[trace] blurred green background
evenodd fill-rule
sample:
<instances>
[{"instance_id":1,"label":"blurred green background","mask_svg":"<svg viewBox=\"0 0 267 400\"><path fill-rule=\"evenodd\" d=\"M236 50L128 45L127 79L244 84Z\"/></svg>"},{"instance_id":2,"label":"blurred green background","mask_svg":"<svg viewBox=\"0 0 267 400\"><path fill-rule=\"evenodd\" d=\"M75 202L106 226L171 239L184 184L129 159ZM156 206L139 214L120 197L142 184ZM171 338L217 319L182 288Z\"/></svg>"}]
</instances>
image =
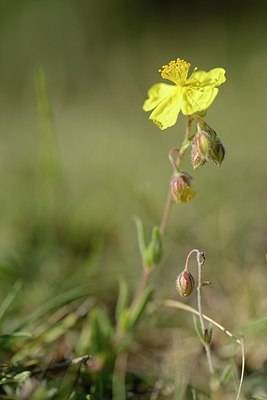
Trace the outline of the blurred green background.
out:
<instances>
[{"instance_id":1,"label":"blurred green background","mask_svg":"<svg viewBox=\"0 0 267 400\"><path fill-rule=\"evenodd\" d=\"M123 274L134 291L142 271L138 250L133 216L138 215L144 220L148 235L153 225L160 221L168 187L171 168L167 156L169 149L180 145L186 121L182 115L176 127L161 132L141 109L150 85L162 81L157 69L178 56L205 71L215 67L225 67L228 81L220 88L219 95L207 114L206 120L216 130L226 149L226 157L220 170L209 163L194 173L188 159L183 167L193 176L197 197L189 204L175 205L164 241L165 256L154 277L157 298L176 298L175 279L189 250L196 247L206 252L205 278L212 281L207 297L207 313L217 317L230 328L237 329L253 319L265 316L266 310L267 195L266 174L266 88L267 80L266 3L262 1L203 2L96 0L15 0L0 2L0 178L1 186L0 209L0 293L4 296L17 279L22 279L24 286L13 309L14 319L22 319L51 296L73 287L85 284L91 296L113 308L116 298L118 277ZM47 180L44 164L46 143L41 133L34 79L35 72L40 66L44 69L53 113L58 153L59 175L51 186ZM251 366L262 367L264 360L262 348L252 344Z\"/></svg>"}]
</instances>

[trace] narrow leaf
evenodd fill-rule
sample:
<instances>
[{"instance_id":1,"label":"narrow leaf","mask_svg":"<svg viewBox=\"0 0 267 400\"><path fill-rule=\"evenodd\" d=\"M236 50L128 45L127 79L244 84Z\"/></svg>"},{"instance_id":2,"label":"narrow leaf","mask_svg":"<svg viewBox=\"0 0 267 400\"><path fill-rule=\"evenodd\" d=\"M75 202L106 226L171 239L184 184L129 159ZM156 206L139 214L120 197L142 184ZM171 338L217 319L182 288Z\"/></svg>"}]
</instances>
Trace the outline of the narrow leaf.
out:
<instances>
[{"instance_id":1,"label":"narrow leaf","mask_svg":"<svg viewBox=\"0 0 267 400\"><path fill-rule=\"evenodd\" d=\"M129 321L128 328L129 330L135 327L139 321L143 314L145 310L147 305L151 299L153 293L153 289L149 287L147 287L142 294L136 303L130 311Z\"/></svg>"},{"instance_id":2,"label":"narrow leaf","mask_svg":"<svg viewBox=\"0 0 267 400\"><path fill-rule=\"evenodd\" d=\"M4 315L11 305L17 296L22 287L22 282L18 280L15 283L5 298L0 306L0 320L2 319Z\"/></svg>"},{"instance_id":3,"label":"narrow leaf","mask_svg":"<svg viewBox=\"0 0 267 400\"><path fill-rule=\"evenodd\" d=\"M121 314L126 307L127 306L128 294L128 287L126 282L125 279L121 278L119 282L119 293L117 303L116 305L115 316L117 324L120 318Z\"/></svg>"},{"instance_id":4,"label":"narrow leaf","mask_svg":"<svg viewBox=\"0 0 267 400\"><path fill-rule=\"evenodd\" d=\"M204 344L205 343L201 327L199 321L195 315L193 315L193 319L194 327L198 337L202 344Z\"/></svg>"},{"instance_id":5,"label":"narrow leaf","mask_svg":"<svg viewBox=\"0 0 267 400\"><path fill-rule=\"evenodd\" d=\"M135 222L137 230L138 245L140 253L142 257L143 258L146 247L145 241L145 237L143 224L140 218L136 217L134 217Z\"/></svg>"}]
</instances>

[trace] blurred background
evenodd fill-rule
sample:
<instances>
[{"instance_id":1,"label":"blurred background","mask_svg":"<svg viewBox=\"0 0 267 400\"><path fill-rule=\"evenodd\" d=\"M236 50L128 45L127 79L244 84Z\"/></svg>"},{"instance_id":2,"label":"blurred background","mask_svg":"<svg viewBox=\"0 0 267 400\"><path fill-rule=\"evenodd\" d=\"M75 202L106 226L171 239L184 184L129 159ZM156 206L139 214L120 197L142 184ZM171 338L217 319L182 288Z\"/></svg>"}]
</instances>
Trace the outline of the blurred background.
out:
<instances>
[{"instance_id":1,"label":"blurred background","mask_svg":"<svg viewBox=\"0 0 267 400\"><path fill-rule=\"evenodd\" d=\"M226 156L221 168L208 164L194 173L188 156L183 168L194 177L193 185L198 194L190 204L175 205L164 241L164 257L154 277L157 298L176 298L175 279L190 249L197 247L206 252L205 278L213 283L207 290L207 312L232 329L241 329L250 321L266 315L267 192L266 177L266 106L267 62L266 25L267 7L264 1L183 1L77 0L15 0L0 2L0 180L1 184L0 211L0 293L4 296L18 278L24 283L19 300L13 307L14 318L22 319L54 294L81 285L87 285L89 293L101 303L114 306L118 285L118 277L123 275L134 292L142 272L133 219L136 215L143 219L148 236L154 224L159 224L167 192L171 170L167 155L171 147L180 146L187 120L182 115L177 125L161 132L141 109L150 85L162 81L157 69L179 56L203 71L222 66L227 72L227 79L205 119L216 130L226 149ZM47 144L40 125L34 75L39 67L43 67L54 120L57 173L50 179L46 168ZM252 348L248 365L260 369L265 361L262 349L266 344L263 338L248 344Z\"/></svg>"}]
</instances>

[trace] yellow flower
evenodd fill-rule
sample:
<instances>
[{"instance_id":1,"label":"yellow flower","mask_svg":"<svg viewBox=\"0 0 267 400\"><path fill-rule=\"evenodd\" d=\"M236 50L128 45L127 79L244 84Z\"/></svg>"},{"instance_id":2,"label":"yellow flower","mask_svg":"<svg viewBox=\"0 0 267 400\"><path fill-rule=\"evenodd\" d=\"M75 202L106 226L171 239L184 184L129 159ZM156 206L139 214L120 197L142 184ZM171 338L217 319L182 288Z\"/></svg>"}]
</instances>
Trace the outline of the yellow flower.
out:
<instances>
[{"instance_id":1,"label":"yellow flower","mask_svg":"<svg viewBox=\"0 0 267 400\"><path fill-rule=\"evenodd\" d=\"M160 71L162 78L172 81L175 85L171 85L163 83L159 83L152 86L148 92L148 97L143 106L143 111L153 111L149 117L159 128L163 130L174 125L176 123L180 110L185 115L191 115L197 112L206 110L213 102L218 92L217 87L226 81L224 68L214 68L208 72L202 71L198 71L196 67L191 76L187 78L188 72L191 64L178 58L176 61L171 61L168 65L164 65Z\"/></svg>"}]
</instances>

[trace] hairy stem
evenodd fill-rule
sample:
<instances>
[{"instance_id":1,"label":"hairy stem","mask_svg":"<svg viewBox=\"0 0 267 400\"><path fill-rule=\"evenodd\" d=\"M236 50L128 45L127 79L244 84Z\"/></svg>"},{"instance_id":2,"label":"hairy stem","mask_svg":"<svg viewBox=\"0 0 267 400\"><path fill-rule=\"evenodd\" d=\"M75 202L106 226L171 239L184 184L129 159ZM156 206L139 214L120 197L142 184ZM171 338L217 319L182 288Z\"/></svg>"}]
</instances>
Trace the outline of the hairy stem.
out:
<instances>
[{"instance_id":1,"label":"hairy stem","mask_svg":"<svg viewBox=\"0 0 267 400\"><path fill-rule=\"evenodd\" d=\"M204 338L206 328L205 327L204 319L202 311L202 268L204 264L205 260L204 253L198 250L198 249L195 249L191 250L187 257L185 266L185 270L187 271L190 257L193 253L197 253L196 254L198 269L198 279L197 294L197 298L199 317L200 324L203 337ZM214 368L211 356L211 352L209 343L203 341L203 343L205 350L208 364L209 368L211 374L214 374Z\"/></svg>"},{"instance_id":2,"label":"hairy stem","mask_svg":"<svg viewBox=\"0 0 267 400\"><path fill-rule=\"evenodd\" d=\"M160 234L162 235L164 234L167 227L167 225L169 220L170 212L171 214L172 202L171 193L169 189L166 201L162 218L160 226Z\"/></svg>"},{"instance_id":3,"label":"hairy stem","mask_svg":"<svg viewBox=\"0 0 267 400\"><path fill-rule=\"evenodd\" d=\"M125 395L125 382L127 359L127 352L122 354L118 354L115 363L114 367L113 384L113 393L114 399L118 400L122 400ZM130 307L131 308L135 305L145 289L148 285L152 275L154 268L148 268L144 265L142 277L131 304ZM184 138L180 148L178 152L177 158L175 162L175 169L179 170L181 163L185 153L188 146L188 141L190 134L192 120L190 116L188 116L187 126ZM172 206L172 200L171 193L169 187L167 197L162 216L160 226L160 233L162 237L166 230L168 224Z\"/></svg>"},{"instance_id":4,"label":"hairy stem","mask_svg":"<svg viewBox=\"0 0 267 400\"><path fill-rule=\"evenodd\" d=\"M149 268L144 268L144 271L138 288L132 301L131 306L132 307L134 306L143 292L144 290L147 286L153 271L153 268L147 269Z\"/></svg>"},{"instance_id":5,"label":"hairy stem","mask_svg":"<svg viewBox=\"0 0 267 400\"><path fill-rule=\"evenodd\" d=\"M182 161L187 148L188 148L188 141L190 136L192 120L192 116L188 116L187 124L186 129L185 135L182 143L180 149L177 149L178 154L176 160L171 164L175 164L175 169L179 170ZM166 201L164 208L160 225L160 234L163 236L166 230L168 224L172 206L172 200L171 193L169 188ZM135 304L138 299L142 293L149 283L153 270L153 268L149 269L144 266L143 274L139 285L131 305Z\"/></svg>"},{"instance_id":6,"label":"hairy stem","mask_svg":"<svg viewBox=\"0 0 267 400\"><path fill-rule=\"evenodd\" d=\"M198 296L198 304L199 318L203 336L204 336L205 332L205 327L204 320L202 312L202 267L204 263L204 259L202 254L198 252L197 254L198 274L198 285L197 290ZM209 367L210 372L213 376L214 372L214 368L211 356L211 353L210 344L206 342L204 342L204 346Z\"/></svg>"},{"instance_id":7,"label":"hairy stem","mask_svg":"<svg viewBox=\"0 0 267 400\"><path fill-rule=\"evenodd\" d=\"M187 124L186 129L185 135L183 141L179 150L177 149L178 154L175 162L175 166L178 171L182 161L187 148L188 148L188 140L190 137L191 128L192 120L191 116L188 116ZM160 225L160 234L163 236L166 230L168 224L172 206L172 199L170 190L169 188L166 202L164 208L162 217ZM144 267L143 275L133 301L132 304L134 304L139 297L147 286L150 280L152 274L153 268L149 269Z\"/></svg>"},{"instance_id":8,"label":"hairy stem","mask_svg":"<svg viewBox=\"0 0 267 400\"><path fill-rule=\"evenodd\" d=\"M185 135L183 141L179 150L178 151L177 160L176 158L175 165L176 169L179 170L181 162L182 162L185 152L188 146L187 145L191 130L192 119L189 115L188 118ZM165 232L166 228L168 224L170 214L172 205L172 199L171 195L170 188L169 188L167 197L161 222L160 227L160 232L162 236Z\"/></svg>"}]
</instances>

